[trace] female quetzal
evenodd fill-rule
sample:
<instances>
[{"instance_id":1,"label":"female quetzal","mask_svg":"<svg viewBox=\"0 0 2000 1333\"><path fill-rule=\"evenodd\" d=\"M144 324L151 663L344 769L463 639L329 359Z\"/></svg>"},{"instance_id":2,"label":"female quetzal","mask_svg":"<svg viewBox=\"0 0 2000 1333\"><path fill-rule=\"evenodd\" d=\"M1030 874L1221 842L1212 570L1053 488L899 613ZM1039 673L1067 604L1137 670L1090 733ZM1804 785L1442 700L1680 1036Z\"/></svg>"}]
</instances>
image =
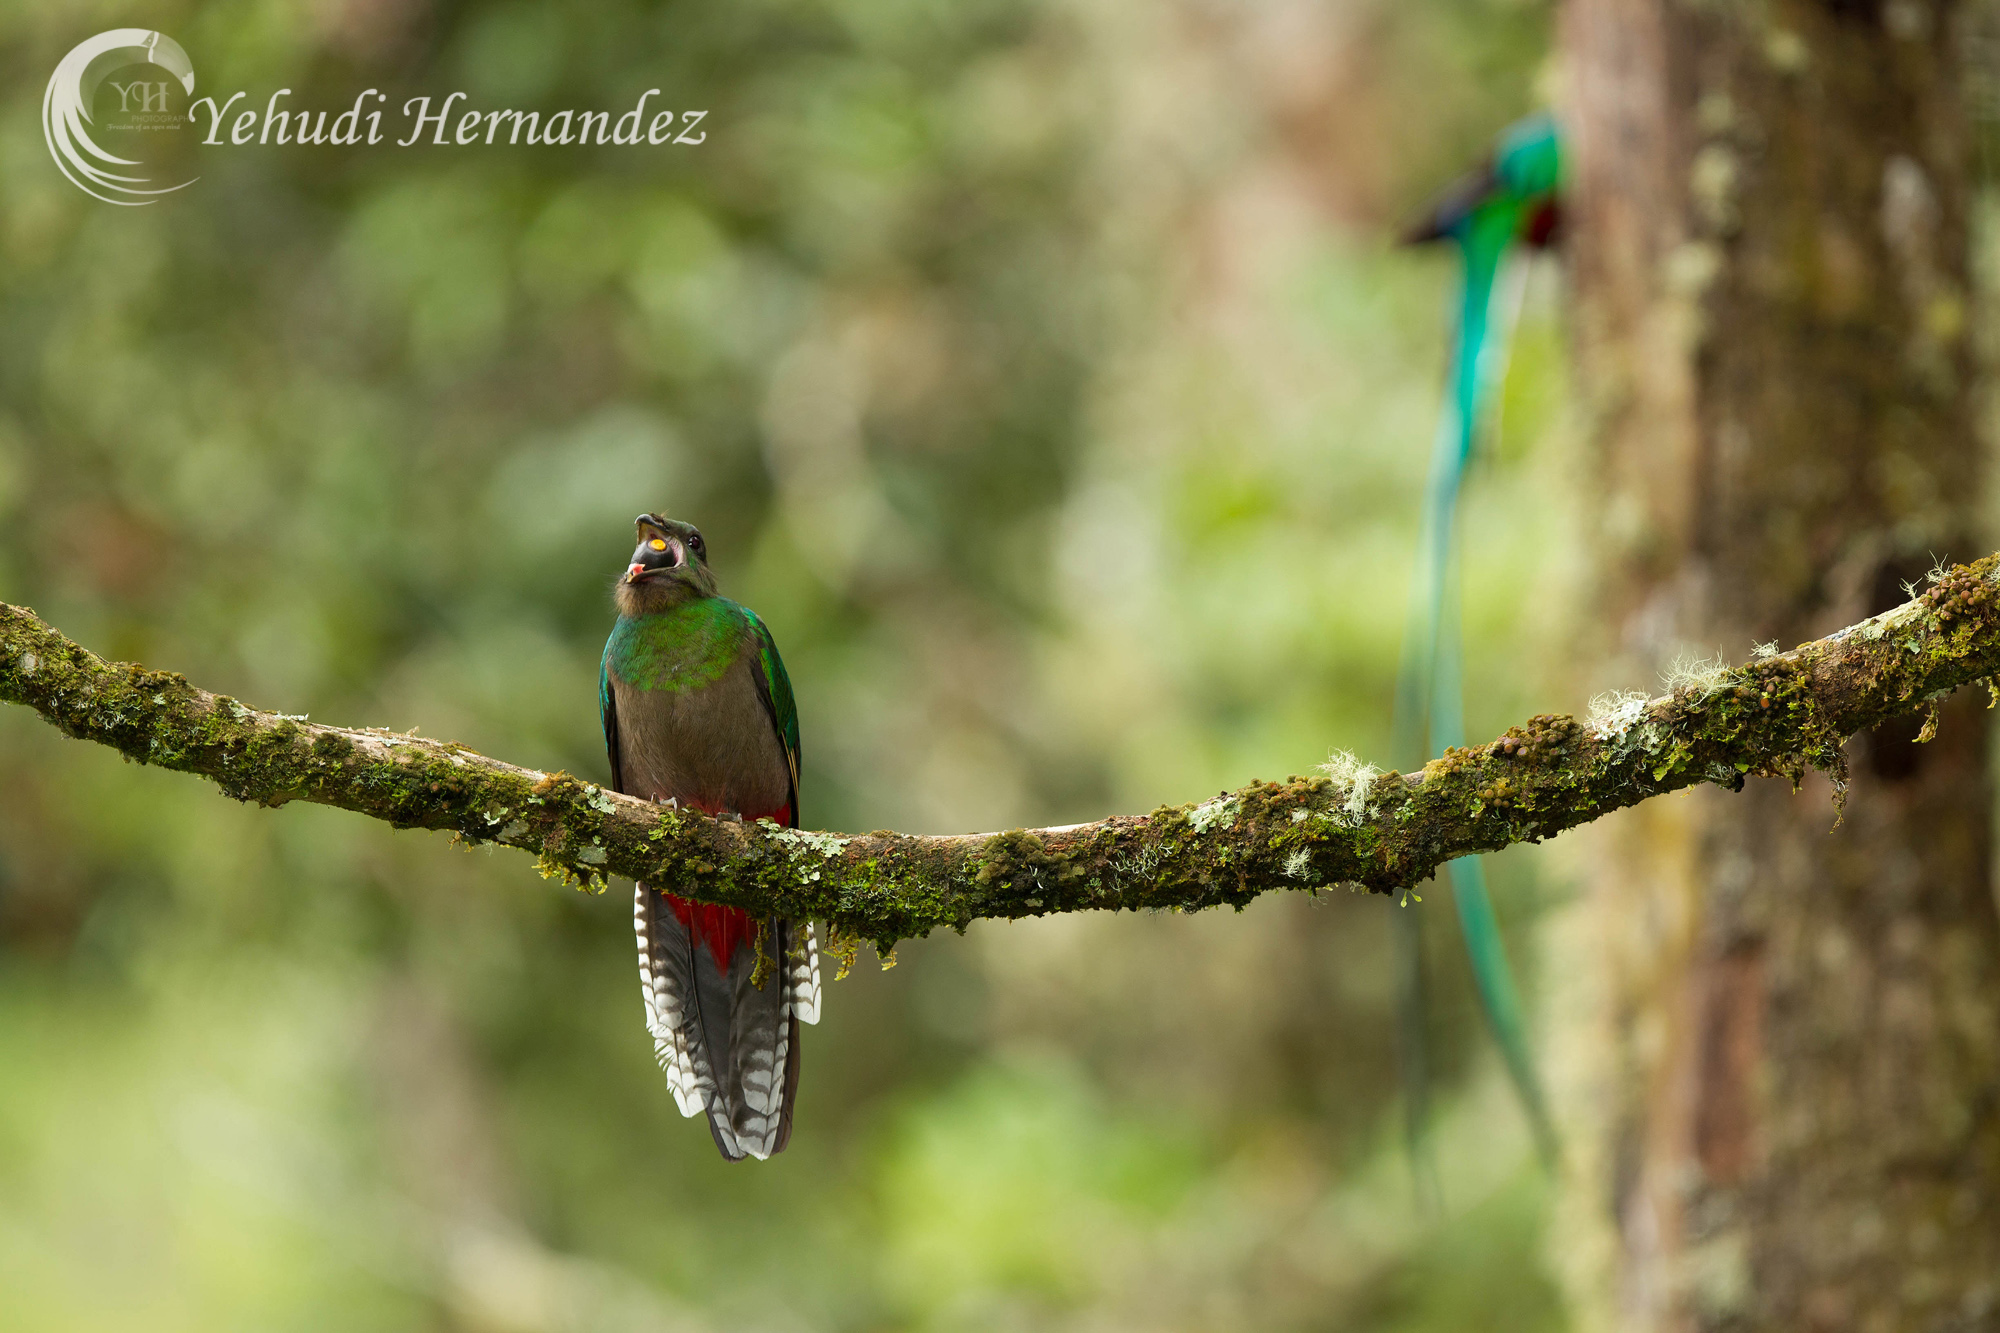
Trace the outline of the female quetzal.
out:
<instances>
[{"instance_id":1,"label":"female quetzal","mask_svg":"<svg viewBox=\"0 0 2000 1333\"><path fill-rule=\"evenodd\" d=\"M1544 114L1520 121L1504 133L1491 160L1451 189L1426 219L1404 237L1406 243L1450 241L1463 261L1455 337L1445 405L1434 446L1393 721L1392 756L1402 772L1419 770L1428 757L1464 744L1453 524L1463 476L1501 377L1509 330L1493 328L1493 297L1504 258L1518 245L1541 249L1552 242L1557 227L1561 156L1555 124ZM1452 861L1449 870L1456 907L1482 1006L1545 1158L1554 1156L1555 1139L1527 1043L1525 1020L1504 951L1478 856ZM1402 921L1404 1036L1413 1146L1422 1135L1426 1073L1421 965L1414 915L1403 914Z\"/></svg>"},{"instance_id":2,"label":"female quetzal","mask_svg":"<svg viewBox=\"0 0 2000 1333\"><path fill-rule=\"evenodd\" d=\"M725 816L798 825L799 731L791 685L770 632L752 610L719 596L701 533L686 523L644 513L636 519L639 543L614 592L619 616L606 644L600 672L600 704L614 790ZM818 1022L821 988L813 927L773 917L759 921L742 909L695 903L639 882L635 887L635 926L646 1015L659 1063L684 1116L706 1113L716 1145L726 1159L767 1158L787 1145L792 1123L800 1063L799 1024Z\"/></svg>"}]
</instances>

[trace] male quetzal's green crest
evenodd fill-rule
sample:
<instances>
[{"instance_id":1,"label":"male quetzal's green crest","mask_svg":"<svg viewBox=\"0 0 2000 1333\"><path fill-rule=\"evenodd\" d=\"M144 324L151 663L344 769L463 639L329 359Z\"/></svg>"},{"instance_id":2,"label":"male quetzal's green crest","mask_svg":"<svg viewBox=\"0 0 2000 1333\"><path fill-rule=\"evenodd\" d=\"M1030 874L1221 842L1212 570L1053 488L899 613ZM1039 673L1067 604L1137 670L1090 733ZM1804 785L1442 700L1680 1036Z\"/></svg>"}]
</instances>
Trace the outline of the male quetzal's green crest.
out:
<instances>
[{"instance_id":1,"label":"male quetzal's green crest","mask_svg":"<svg viewBox=\"0 0 2000 1333\"><path fill-rule=\"evenodd\" d=\"M1406 243L1450 241L1462 258L1455 333L1445 405L1434 446L1393 721L1393 756L1398 769L1415 772L1431 756L1465 743L1456 592L1455 516L1464 473L1499 384L1510 329L1494 329L1492 310L1497 278L1510 251L1551 245L1559 222L1560 143L1553 120L1538 114L1507 129L1490 160L1451 189L1425 220L1405 236ZM1478 856L1451 861L1449 868L1456 908L1482 1006L1545 1158L1554 1156L1555 1138L1527 1043L1527 1025L1504 951ZM1401 914L1405 1074L1413 1146L1422 1138L1427 1083L1422 967L1414 914Z\"/></svg>"},{"instance_id":2,"label":"male quetzal's green crest","mask_svg":"<svg viewBox=\"0 0 2000 1333\"><path fill-rule=\"evenodd\" d=\"M753 611L718 595L703 537L693 526L649 513L636 519L639 541L614 590L619 615L606 644L600 671L600 704L613 788L626 794L722 816L798 826L799 727L791 685L770 631ZM653 885L635 885L635 919L645 1011L657 1058L683 1115L706 1114L717 1147L727 1159L765 1158L787 1146L792 1123L800 1060L799 1024L818 1022L820 1004L818 957L813 927L775 917L758 920L742 909L693 902Z\"/></svg>"}]
</instances>

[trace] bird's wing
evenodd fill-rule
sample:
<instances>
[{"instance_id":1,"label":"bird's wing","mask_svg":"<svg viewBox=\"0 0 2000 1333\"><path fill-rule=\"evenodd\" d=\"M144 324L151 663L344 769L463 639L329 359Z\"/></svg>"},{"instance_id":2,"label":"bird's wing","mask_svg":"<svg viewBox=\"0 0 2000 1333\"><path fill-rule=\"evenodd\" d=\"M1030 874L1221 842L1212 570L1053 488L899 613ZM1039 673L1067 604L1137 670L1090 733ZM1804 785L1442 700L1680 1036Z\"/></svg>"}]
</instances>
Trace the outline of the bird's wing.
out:
<instances>
[{"instance_id":1,"label":"bird's wing","mask_svg":"<svg viewBox=\"0 0 2000 1333\"><path fill-rule=\"evenodd\" d=\"M625 789L622 772L621 750L619 737L615 695L612 685L609 668L612 640L608 638L600 666L600 712L610 772L612 789L623 793Z\"/></svg>"},{"instance_id":2,"label":"bird's wing","mask_svg":"<svg viewBox=\"0 0 2000 1333\"><path fill-rule=\"evenodd\" d=\"M1449 185L1416 222L1405 229L1399 239L1402 244L1415 245L1452 238L1466 221L1493 193L1499 182L1492 162L1488 161Z\"/></svg>"},{"instance_id":3,"label":"bird's wing","mask_svg":"<svg viewBox=\"0 0 2000 1333\"><path fill-rule=\"evenodd\" d=\"M757 669L753 674L759 698L770 718L788 765L791 795L790 810L792 828L799 826L798 787L800 768L800 738L797 711L790 680L770 630L753 610L743 608L758 658Z\"/></svg>"},{"instance_id":4,"label":"bird's wing","mask_svg":"<svg viewBox=\"0 0 2000 1333\"><path fill-rule=\"evenodd\" d=\"M769 629L756 614L745 607L758 655L758 668L753 674L760 698L772 722L789 767L791 826L799 827L798 785L800 769L800 743L797 710L790 679ZM820 972L816 933L811 923L805 923L801 939L787 938L785 983L798 1021L816 1025L821 1013ZM784 1133L790 1132L788 1117Z\"/></svg>"}]
</instances>

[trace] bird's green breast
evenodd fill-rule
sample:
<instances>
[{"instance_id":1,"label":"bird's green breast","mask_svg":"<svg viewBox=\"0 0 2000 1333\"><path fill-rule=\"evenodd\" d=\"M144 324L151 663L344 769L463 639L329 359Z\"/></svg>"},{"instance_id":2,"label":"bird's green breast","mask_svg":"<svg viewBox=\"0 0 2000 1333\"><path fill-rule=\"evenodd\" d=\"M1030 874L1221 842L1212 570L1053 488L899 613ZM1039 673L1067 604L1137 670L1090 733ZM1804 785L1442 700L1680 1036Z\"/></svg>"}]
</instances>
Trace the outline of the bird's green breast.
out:
<instances>
[{"instance_id":1,"label":"bird's green breast","mask_svg":"<svg viewBox=\"0 0 2000 1333\"><path fill-rule=\"evenodd\" d=\"M686 692L701 689L719 681L744 650L747 619L742 607L721 597L701 597L664 612L618 620L606 651L606 665L624 684L641 689Z\"/></svg>"}]
</instances>

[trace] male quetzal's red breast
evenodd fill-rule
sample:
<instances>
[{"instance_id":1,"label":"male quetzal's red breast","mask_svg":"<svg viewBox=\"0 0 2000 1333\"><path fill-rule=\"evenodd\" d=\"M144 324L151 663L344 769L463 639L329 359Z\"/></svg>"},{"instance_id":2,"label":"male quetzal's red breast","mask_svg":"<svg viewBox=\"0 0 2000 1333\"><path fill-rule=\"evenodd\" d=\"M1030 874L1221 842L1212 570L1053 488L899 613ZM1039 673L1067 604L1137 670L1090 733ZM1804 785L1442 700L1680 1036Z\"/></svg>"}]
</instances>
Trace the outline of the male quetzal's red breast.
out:
<instances>
[{"instance_id":1,"label":"male quetzal's red breast","mask_svg":"<svg viewBox=\"0 0 2000 1333\"><path fill-rule=\"evenodd\" d=\"M600 676L600 701L613 787L627 795L796 828L799 734L792 688L771 634L753 611L718 595L702 536L692 525L644 513L636 519L639 543L614 592L620 614L605 647ZM639 882L635 895L635 924L646 1013L658 1060L684 1116L706 1113L716 1145L726 1159L765 1158L787 1146L799 1073L799 1023L817 1023L821 1001L817 949L812 927L774 917L757 920L742 909L695 903Z\"/></svg>"}]
</instances>

